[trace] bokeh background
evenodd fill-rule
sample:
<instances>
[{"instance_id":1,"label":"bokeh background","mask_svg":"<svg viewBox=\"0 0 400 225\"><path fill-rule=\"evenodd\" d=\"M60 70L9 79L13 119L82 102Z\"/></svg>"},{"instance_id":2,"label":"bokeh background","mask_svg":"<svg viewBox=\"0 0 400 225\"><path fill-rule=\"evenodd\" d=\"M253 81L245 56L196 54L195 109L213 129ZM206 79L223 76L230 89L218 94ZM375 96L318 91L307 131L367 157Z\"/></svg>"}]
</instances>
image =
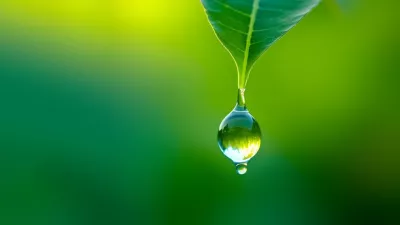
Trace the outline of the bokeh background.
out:
<instances>
[{"instance_id":1,"label":"bokeh background","mask_svg":"<svg viewBox=\"0 0 400 225\"><path fill-rule=\"evenodd\" d=\"M247 102L250 110L260 123L263 133L262 149L249 164L249 172L244 176L237 175L232 164L218 149L216 138L219 123L234 106L236 95L236 70L233 61L214 35L199 0L104 0L100 1L90 0L2 0L0 8L0 224L82 225L87 224L268 224L275 225L400 224L400 62L400 3L396 0L339 2L326 0L283 38L273 45L254 67L247 86Z\"/></svg>"}]
</instances>

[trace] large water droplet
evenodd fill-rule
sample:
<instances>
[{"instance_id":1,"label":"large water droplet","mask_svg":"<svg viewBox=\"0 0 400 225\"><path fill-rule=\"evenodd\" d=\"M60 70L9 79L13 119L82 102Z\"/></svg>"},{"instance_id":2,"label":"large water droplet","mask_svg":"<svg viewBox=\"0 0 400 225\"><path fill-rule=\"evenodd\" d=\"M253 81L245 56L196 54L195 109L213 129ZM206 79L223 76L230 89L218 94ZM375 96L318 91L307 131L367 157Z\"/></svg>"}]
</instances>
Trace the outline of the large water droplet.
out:
<instances>
[{"instance_id":1,"label":"large water droplet","mask_svg":"<svg viewBox=\"0 0 400 225\"><path fill-rule=\"evenodd\" d=\"M225 117L220 126L218 134L218 140L219 146L224 154L229 158L235 163L244 163L251 159L258 151L260 147L261 141L261 132L258 124L256 121L247 110L240 110L236 107L232 112Z\"/></svg>"},{"instance_id":2,"label":"large water droplet","mask_svg":"<svg viewBox=\"0 0 400 225\"><path fill-rule=\"evenodd\" d=\"M248 111L244 103L244 96L243 91L239 93L238 103L232 112L229 113L224 119L220 125L218 133L218 144L224 155L231 159L237 166L237 170L239 174L244 174L247 170L247 163L259 150L261 143L261 131L257 122Z\"/></svg>"}]
</instances>

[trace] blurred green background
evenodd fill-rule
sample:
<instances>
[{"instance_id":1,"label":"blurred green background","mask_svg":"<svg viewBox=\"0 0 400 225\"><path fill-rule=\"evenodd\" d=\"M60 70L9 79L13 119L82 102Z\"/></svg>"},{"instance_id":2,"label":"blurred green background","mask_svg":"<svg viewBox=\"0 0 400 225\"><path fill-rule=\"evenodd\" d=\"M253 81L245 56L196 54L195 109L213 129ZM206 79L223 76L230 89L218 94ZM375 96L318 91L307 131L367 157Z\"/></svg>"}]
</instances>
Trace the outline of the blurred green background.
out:
<instances>
[{"instance_id":1,"label":"blurred green background","mask_svg":"<svg viewBox=\"0 0 400 225\"><path fill-rule=\"evenodd\" d=\"M247 86L247 105L260 124L263 132L262 149L249 165L249 172L244 176L236 175L233 164L219 151L216 139L219 123L233 107L236 99L236 70L233 61L214 35L199 0L164 1L160 0L58 0L2 0L0 7L0 224L80 225L85 224L264 224L278 225L399 224L400 178L400 29L399 2L394 0L372 1L358 1L341 8L332 1L326 0L269 50L254 67Z\"/></svg>"}]
</instances>

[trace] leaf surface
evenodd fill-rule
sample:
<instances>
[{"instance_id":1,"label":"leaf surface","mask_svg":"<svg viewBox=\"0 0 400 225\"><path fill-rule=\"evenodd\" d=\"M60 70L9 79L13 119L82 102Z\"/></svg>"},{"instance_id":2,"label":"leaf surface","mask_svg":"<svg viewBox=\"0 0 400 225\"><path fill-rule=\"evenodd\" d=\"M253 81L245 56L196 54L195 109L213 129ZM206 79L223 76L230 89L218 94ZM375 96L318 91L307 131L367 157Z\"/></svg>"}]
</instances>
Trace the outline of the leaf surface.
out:
<instances>
[{"instance_id":1,"label":"leaf surface","mask_svg":"<svg viewBox=\"0 0 400 225\"><path fill-rule=\"evenodd\" d=\"M300 21L313 8L321 1L319 0L202 0L202 2L209 20L218 38L233 57L236 63L238 71L238 82L239 88L245 88L248 76L254 64L257 60L272 44Z\"/></svg>"}]
</instances>

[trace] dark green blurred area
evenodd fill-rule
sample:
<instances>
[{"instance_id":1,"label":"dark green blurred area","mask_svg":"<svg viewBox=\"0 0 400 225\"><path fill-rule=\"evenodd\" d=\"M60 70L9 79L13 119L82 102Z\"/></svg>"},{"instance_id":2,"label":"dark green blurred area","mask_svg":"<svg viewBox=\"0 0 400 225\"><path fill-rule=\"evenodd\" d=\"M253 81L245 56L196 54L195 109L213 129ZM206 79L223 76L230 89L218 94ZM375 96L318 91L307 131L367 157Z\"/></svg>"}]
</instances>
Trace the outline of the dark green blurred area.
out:
<instances>
[{"instance_id":1,"label":"dark green blurred area","mask_svg":"<svg viewBox=\"0 0 400 225\"><path fill-rule=\"evenodd\" d=\"M165 1L151 1L153 5L161 4L160 9L141 11L137 10L146 1L60 1L56 3L44 0L33 2L18 0L0 2L0 224L215 224L271 224L275 225L320 224L399 224L400 190L400 30L399 2L393 0L356 2L343 11L331 1L325 1L268 51L254 67L247 86L247 105L259 123L264 134L260 151L250 164L246 176L236 176L234 167L218 148L216 137L219 123L234 106L237 80L233 61L215 37L207 21L199 1L178 1L164 9Z\"/></svg>"}]
</instances>

